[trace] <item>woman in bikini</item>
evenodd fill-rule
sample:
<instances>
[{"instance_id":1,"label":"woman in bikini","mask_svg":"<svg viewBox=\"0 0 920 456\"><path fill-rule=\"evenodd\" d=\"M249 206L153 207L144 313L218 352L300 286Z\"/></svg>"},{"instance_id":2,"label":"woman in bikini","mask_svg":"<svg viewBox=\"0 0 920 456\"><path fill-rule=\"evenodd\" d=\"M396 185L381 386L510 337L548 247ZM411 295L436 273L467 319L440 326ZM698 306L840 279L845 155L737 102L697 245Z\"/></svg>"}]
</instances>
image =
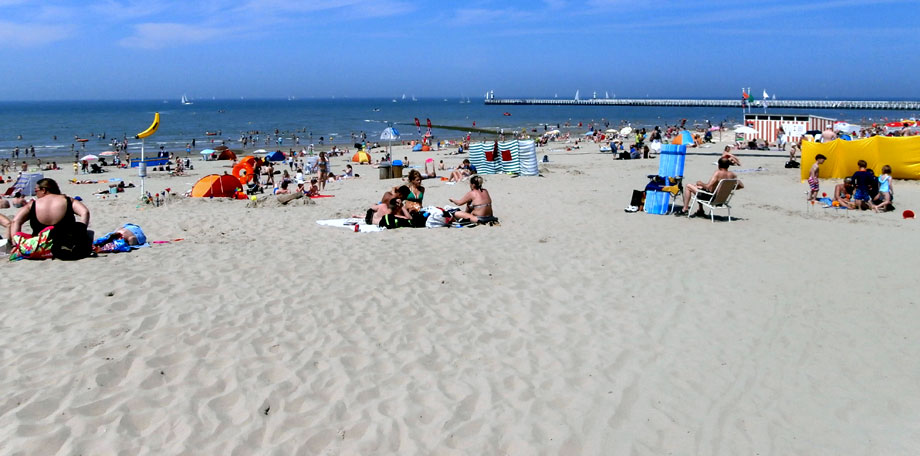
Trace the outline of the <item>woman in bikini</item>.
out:
<instances>
[{"instance_id":1,"label":"woman in bikini","mask_svg":"<svg viewBox=\"0 0 920 456\"><path fill-rule=\"evenodd\" d=\"M319 178L318 180L320 184L320 190L324 190L325 185L327 181L330 169L330 162L325 152L320 152L319 159L317 163Z\"/></svg>"},{"instance_id":2,"label":"woman in bikini","mask_svg":"<svg viewBox=\"0 0 920 456\"><path fill-rule=\"evenodd\" d=\"M417 211L422 207L425 189L421 184L423 179L421 173L417 170L413 169L409 171L407 185L409 189L409 193L405 200L405 207L411 212Z\"/></svg>"},{"instance_id":3,"label":"woman in bikini","mask_svg":"<svg viewBox=\"0 0 920 456\"><path fill-rule=\"evenodd\" d=\"M466 211L459 211L454 214L455 218L467 219L475 223L479 222L479 217L489 217L493 215L492 204L492 200L487 189L482 188L483 180L481 176L475 175L470 180L470 191L458 200L450 199L451 203L459 206L466 205Z\"/></svg>"}]
</instances>

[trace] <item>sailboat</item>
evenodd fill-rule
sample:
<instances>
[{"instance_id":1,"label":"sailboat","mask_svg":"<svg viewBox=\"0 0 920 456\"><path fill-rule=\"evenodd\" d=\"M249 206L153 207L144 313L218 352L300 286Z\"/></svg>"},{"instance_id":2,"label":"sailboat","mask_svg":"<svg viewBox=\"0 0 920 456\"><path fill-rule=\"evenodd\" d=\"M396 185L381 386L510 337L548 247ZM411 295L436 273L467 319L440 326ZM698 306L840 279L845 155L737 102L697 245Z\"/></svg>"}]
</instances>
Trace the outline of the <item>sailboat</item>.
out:
<instances>
[{"instance_id":1,"label":"sailboat","mask_svg":"<svg viewBox=\"0 0 920 456\"><path fill-rule=\"evenodd\" d=\"M579 90L576 90L576 92L574 100L578 101L580 99L579 96Z\"/></svg>"},{"instance_id":2,"label":"sailboat","mask_svg":"<svg viewBox=\"0 0 920 456\"><path fill-rule=\"evenodd\" d=\"M184 105L192 105L193 103L189 101L186 95L184 93L181 98L181 104Z\"/></svg>"}]
</instances>

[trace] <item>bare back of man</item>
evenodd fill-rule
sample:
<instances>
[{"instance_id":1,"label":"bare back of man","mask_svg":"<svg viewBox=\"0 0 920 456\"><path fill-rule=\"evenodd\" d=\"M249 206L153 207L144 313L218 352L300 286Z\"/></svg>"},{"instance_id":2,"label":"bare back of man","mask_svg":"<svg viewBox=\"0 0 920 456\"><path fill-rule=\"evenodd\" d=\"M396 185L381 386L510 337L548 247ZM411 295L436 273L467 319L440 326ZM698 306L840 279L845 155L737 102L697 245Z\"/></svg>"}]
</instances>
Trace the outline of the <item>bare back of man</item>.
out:
<instances>
[{"instance_id":1,"label":"bare back of man","mask_svg":"<svg viewBox=\"0 0 920 456\"><path fill-rule=\"evenodd\" d=\"M712 193L721 181L727 179L737 179L737 175L727 169L732 164L729 159L724 157L719 160L718 164L719 168L714 173L708 182L697 181L695 184L686 184L683 196L683 208L680 214L686 214L690 209L689 205L692 197L701 190ZM744 187L742 182L739 179L736 189L740 189ZM700 204L697 212L702 212L702 205Z\"/></svg>"}]
</instances>

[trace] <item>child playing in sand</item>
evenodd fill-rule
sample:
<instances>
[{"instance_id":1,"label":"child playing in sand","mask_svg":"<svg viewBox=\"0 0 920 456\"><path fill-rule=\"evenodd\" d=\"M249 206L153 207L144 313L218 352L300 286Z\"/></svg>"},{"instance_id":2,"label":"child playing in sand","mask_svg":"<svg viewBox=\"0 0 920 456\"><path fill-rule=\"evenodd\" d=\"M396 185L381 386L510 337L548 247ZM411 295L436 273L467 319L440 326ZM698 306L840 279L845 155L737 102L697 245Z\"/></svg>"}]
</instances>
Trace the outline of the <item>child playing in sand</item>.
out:
<instances>
[{"instance_id":1,"label":"child playing in sand","mask_svg":"<svg viewBox=\"0 0 920 456\"><path fill-rule=\"evenodd\" d=\"M826 158L823 154L817 154L815 158L815 162L812 166L809 173L808 182L810 190L808 201L815 201L819 190L819 182L818 178L820 165L823 164Z\"/></svg>"},{"instance_id":2,"label":"child playing in sand","mask_svg":"<svg viewBox=\"0 0 920 456\"><path fill-rule=\"evenodd\" d=\"M319 195L318 179L314 177L312 177L310 183L310 188L305 193L306 196L315 196Z\"/></svg>"},{"instance_id":3,"label":"child playing in sand","mask_svg":"<svg viewBox=\"0 0 920 456\"><path fill-rule=\"evenodd\" d=\"M889 165L884 165L881 170L882 174L878 177L879 189L876 200L881 201L875 206L876 210L884 210L891 205L893 191L891 185L891 174L892 170Z\"/></svg>"}]
</instances>

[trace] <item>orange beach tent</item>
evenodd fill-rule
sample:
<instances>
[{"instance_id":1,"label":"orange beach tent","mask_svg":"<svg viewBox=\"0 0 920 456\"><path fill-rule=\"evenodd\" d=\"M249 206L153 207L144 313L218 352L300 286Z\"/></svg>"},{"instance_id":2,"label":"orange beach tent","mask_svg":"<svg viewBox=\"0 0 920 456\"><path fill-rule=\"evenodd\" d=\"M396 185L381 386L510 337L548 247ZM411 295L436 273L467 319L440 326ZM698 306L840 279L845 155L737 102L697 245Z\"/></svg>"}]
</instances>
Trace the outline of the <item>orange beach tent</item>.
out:
<instances>
[{"instance_id":1,"label":"orange beach tent","mask_svg":"<svg viewBox=\"0 0 920 456\"><path fill-rule=\"evenodd\" d=\"M228 149L221 152L217 159L218 160L236 160L236 155L233 151Z\"/></svg>"},{"instance_id":2,"label":"orange beach tent","mask_svg":"<svg viewBox=\"0 0 920 456\"><path fill-rule=\"evenodd\" d=\"M238 189L242 189L242 185L239 180L234 176L225 174L221 175L213 174L202 177L192 188L192 197L235 197Z\"/></svg>"},{"instance_id":3,"label":"orange beach tent","mask_svg":"<svg viewBox=\"0 0 920 456\"><path fill-rule=\"evenodd\" d=\"M370 163L370 157L368 153L362 149L357 151L352 158L352 162L359 163Z\"/></svg>"}]
</instances>

